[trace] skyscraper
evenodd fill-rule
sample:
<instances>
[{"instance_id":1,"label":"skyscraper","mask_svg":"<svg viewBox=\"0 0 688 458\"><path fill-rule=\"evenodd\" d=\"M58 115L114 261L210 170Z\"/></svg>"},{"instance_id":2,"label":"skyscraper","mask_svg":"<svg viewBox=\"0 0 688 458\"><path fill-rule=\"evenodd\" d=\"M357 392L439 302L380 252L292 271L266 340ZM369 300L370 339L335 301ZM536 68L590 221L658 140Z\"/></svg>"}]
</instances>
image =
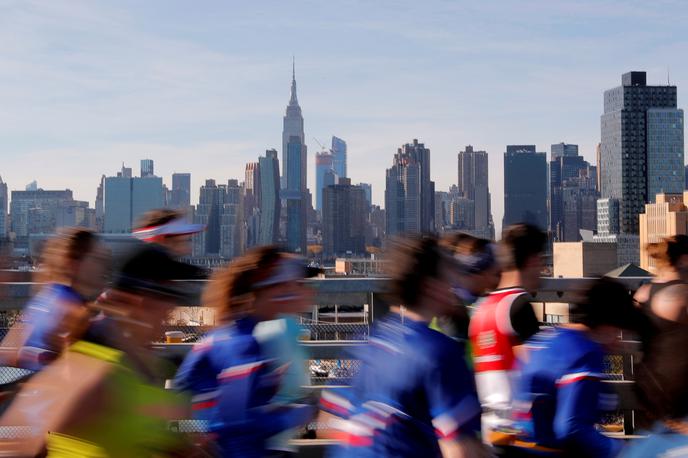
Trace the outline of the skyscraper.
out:
<instances>
[{"instance_id":1,"label":"skyscraper","mask_svg":"<svg viewBox=\"0 0 688 458\"><path fill-rule=\"evenodd\" d=\"M315 157L316 171L316 187L315 191L316 197L316 210L321 213L322 209L323 189L327 186L333 185L337 183L337 180L335 172L333 168L334 158L333 154L331 152L323 151L316 153Z\"/></svg>"},{"instance_id":2,"label":"skyscraper","mask_svg":"<svg viewBox=\"0 0 688 458\"><path fill-rule=\"evenodd\" d=\"M276 244L279 237L279 225L281 205L280 200L280 192L279 163L277 151L272 149L266 151L265 157L260 157L259 162L261 191L260 212L260 218L258 244L263 245Z\"/></svg>"},{"instance_id":3,"label":"skyscraper","mask_svg":"<svg viewBox=\"0 0 688 458\"><path fill-rule=\"evenodd\" d=\"M282 165L283 169L282 176L282 188L286 188L289 177L288 163L287 159L288 145L292 137L298 137L302 149L299 167L292 167L292 171L301 175L299 179L306 189L307 149L305 144L304 127L304 121L297 97L297 90L295 78L295 66L293 66L293 71L291 87L291 95L283 121L282 144Z\"/></svg>"},{"instance_id":4,"label":"skyscraper","mask_svg":"<svg viewBox=\"0 0 688 458\"><path fill-rule=\"evenodd\" d=\"M243 189L243 218L246 225L245 238L246 247L252 247L258 244L260 218L261 183L259 162L246 163L245 178Z\"/></svg>"},{"instance_id":5,"label":"skyscraper","mask_svg":"<svg viewBox=\"0 0 688 458\"><path fill-rule=\"evenodd\" d=\"M173 173L172 178L172 188L170 204L172 208L185 210L189 208L191 204L190 194L191 190L191 173Z\"/></svg>"},{"instance_id":6,"label":"skyscraper","mask_svg":"<svg viewBox=\"0 0 688 458\"><path fill-rule=\"evenodd\" d=\"M206 227L205 231L193 235L193 256L219 255L221 246L221 215L227 192L226 185L217 185L216 180L207 179L199 191L199 201L194 216L194 222L200 224L204 224Z\"/></svg>"},{"instance_id":7,"label":"skyscraper","mask_svg":"<svg viewBox=\"0 0 688 458\"><path fill-rule=\"evenodd\" d=\"M368 206L372 206L372 184L368 183L359 183L357 186L361 187L364 191L366 196L366 199Z\"/></svg>"},{"instance_id":8,"label":"skyscraper","mask_svg":"<svg viewBox=\"0 0 688 458\"><path fill-rule=\"evenodd\" d=\"M345 141L333 135L331 143L331 149L333 156L333 168L336 175L340 178L344 178L348 177L347 172L347 145Z\"/></svg>"},{"instance_id":9,"label":"skyscraper","mask_svg":"<svg viewBox=\"0 0 688 458\"><path fill-rule=\"evenodd\" d=\"M364 190L358 186L352 186L348 178L340 178L338 184L325 187L323 202L323 249L326 259L349 253L356 254L365 254L365 227L367 219L368 211Z\"/></svg>"},{"instance_id":10,"label":"skyscraper","mask_svg":"<svg viewBox=\"0 0 688 458\"><path fill-rule=\"evenodd\" d=\"M561 242L575 242L580 240L579 229L595 230L594 217L588 217L591 213L596 215L597 183L596 168L591 166L583 157L578 155L578 145L560 143L551 145L551 160L549 164L550 187L549 192L550 199L549 214L550 230L554 241Z\"/></svg>"},{"instance_id":11,"label":"skyscraper","mask_svg":"<svg viewBox=\"0 0 688 458\"><path fill-rule=\"evenodd\" d=\"M467 145L465 150L458 153L458 189L460 194L464 197L473 201L473 206L475 214L467 220L473 222L474 227L464 228L473 230L484 237L488 237L492 232L490 227L492 222L491 213L491 201L489 189L488 160L488 154L484 151L475 151L471 145Z\"/></svg>"},{"instance_id":12,"label":"skyscraper","mask_svg":"<svg viewBox=\"0 0 688 458\"><path fill-rule=\"evenodd\" d=\"M678 193L683 192L683 181L679 171L683 164L683 111L677 108L677 86L646 86L646 72L633 71L622 75L622 85L604 92L604 112L601 117L601 148L600 155L601 179L601 197L619 199L620 229L622 233L638 234L638 215L643 212L645 203L653 201L657 192Z\"/></svg>"},{"instance_id":13,"label":"skyscraper","mask_svg":"<svg viewBox=\"0 0 688 458\"><path fill-rule=\"evenodd\" d=\"M286 164L284 168L286 179L286 186L282 197L286 199L287 213L287 226L286 230L287 246L288 250L306 255L307 229L307 191L305 179L305 175L302 171L303 164L302 159L305 153L305 147L298 136L291 136L287 145Z\"/></svg>"},{"instance_id":14,"label":"skyscraper","mask_svg":"<svg viewBox=\"0 0 688 458\"><path fill-rule=\"evenodd\" d=\"M142 178L155 176L154 171L154 161L151 159L144 159L142 160L141 161L141 166L140 175Z\"/></svg>"},{"instance_id":15,"label":"skyscraper","mask_svg":"<svg viewBox=\"0 0 688 458\"><path fill-rule=\"evenodd\" d=\"M551 144L551 160L553 161L560 157L570 157L578 156L578 145L572 144L567 144L562 142L558 144Z\"/></svg>"},{"instance_id":16,"label":"skyscraper","mask_svg":"<svg viewBox=\"0 0 688 458\"><path fill-rule=\"evenodd\" d=\"M4 239L7 235L7 231L8 227L7 223L8 215L8 209L9 197L7 184L3 182L2 178L0 176L0 239Z\"/></svg>"},{"instance_id":17,"label":"skyscraper","mask_svg":"<svg viewBox=\"0 0 688 458\"><path fill-rule=\"evenodd\" d=\"M547 211L547 174L546 153L537 153L534 145L507 145L507 150L504 154L504 209L503 228L516 223L525 222L536 225L546 231L548 222Z\"/></svg>"},{"instance_id":18,"label":"skyscraper","mask_svg":"<svg viewBox=\"0 0 688 458\"><path fill-rule=\"evenodd\" d=\"M435 196L434 183L430 179L430 150L414 138L413 143L403 145L394 156L393 166L386 171L385 205L387 221L387 235L393 235L407 233L428 233L434 231L435 227L434 220L435 209L434 200Z\"/></svg>"},{"instance_id":19,"label":"skyscraper","mask_svg":"<svg viewBox=\"0 0 688 458\"><path fill-rule=\"evenodd\" d=\"M104 216L103 231L109 233L129 233L136 222L144 213L150 210L163 207L164 198L162 178L153 176L143 177L131 177L131 169L124 167L115 177L105 177L103 184L103 208Z\"/></svg>"},{"instance_id":20,"label":"skyscraper","mask_svg":"<svg viewBox=\"0 0 688 458\"><path fill-rule=\"evenodd\" d=\"M73 201L73 195L71 190L44 190L39 188L35 190L17 191L11 191L10 217L12 230L21 244L25 241L31 233L53 233L57 226L57 214L61 206Z\"/></svg>"},{"instance_id":21,"label":"skyscraper","mask_svg":"<svg viewBox=\"0 0 688 458\"><path fill-rule=\"evenodd\" d=\"M281 186L283 190L282 198L286 200L286 209L287 213L286 228L287 249L306 255L307 231L307 149L304 138L304 122L301 109L298 103L295 76L295 67L293 67L290 101L286 109L286 113L283 119L283 131L282 135L283 145L283 170Z\"/></svg>"},{"instance_id":22,"label":"skyscraper","mask_svg":"<svg viewBox=\"0 0 688 458\"><path fill-rule=\"evenodd\" d=\"M223 258L230 259L240 255L243 251L243 214L241 188L239 185L238 180L230 179L227 184L223 202L220 206L220 242L219 253Z\"/></svg>"}]
</instances>

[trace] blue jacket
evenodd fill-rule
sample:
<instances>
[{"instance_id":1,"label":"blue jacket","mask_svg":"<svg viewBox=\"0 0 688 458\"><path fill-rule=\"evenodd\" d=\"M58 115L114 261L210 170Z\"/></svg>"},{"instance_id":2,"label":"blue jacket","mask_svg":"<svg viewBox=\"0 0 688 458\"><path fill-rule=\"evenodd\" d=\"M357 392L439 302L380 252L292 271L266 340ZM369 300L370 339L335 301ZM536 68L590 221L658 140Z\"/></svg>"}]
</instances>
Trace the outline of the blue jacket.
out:
<instances>
[{"instance_id":1,"label":"blue jacket","mask_svg":"<svg viewBox=\"0 0 688 458\"><path fill-rule=\"evenodd\" d=\"M528 361L523 365L521 377L514 398L514 413L522 440L544 447L577 452L582 456L611 457L618 453L622 442L605 436L596 430L595 424L600 418L601 411L613 409L615 396L606 390L601 380L605 378L603 360L605 353L601 346L587 337L582 331L562 327L544 331L535 336L527 344L529 352Z\"/></svg>"},{"instance_id":2,"label":"blue jacket","mask_svg":"<svg viewBox=\"0 0 688 458\"><path fill-rule=\"evenodd\" d=\"M477 437L480 426L480 407L475 390L473 378L462 357L464 350L462 344L428 327L427 323L405 319L393 312L375 325L368 344L355 357L361 361L361 369L354 379L350 389L324 390L321 405L324 410L339 417L339 428L344 434L345 443L334 453L339 457L431 457L440 456L438 440L464 434Z\"/></svg>"},{"instance_id":3,"label":"blue jacket","mask_svg":"<svg viewBox=\"0 0 688 458\"><path fill-rule=\"evenodd\" d=\"M217 437L217 444L222 457L262 457L265 453L267 439L285 430L302 425L308 420L310 409L303 406L274 408L271 402L279 388L285 365L279 366L274 359L268 359L252 334L256 323L252 318L243 318L229 325L223 326L211 332L193 348L182 364L175 379L175 388L191 392L195 418L208 421L208 430Z\"/></svg>"},{"instance_id":4,"label":"blue jacket","mask_svg":"<svg viewBox=\"0 0 688 458\"><path fill-rule=\"evenodd\" d=\"M31 370L38 371L57 358L64 349L60 344L68 338L70 330L64 326L69 314L76 308L83 307L85 303L84 299L74 290L68 286L54 283L45 286L29 303L26 308L26 313L21 323L27 328L29 334L19 351L18 359L20 367Z\"/></svg>"}]
</instances>

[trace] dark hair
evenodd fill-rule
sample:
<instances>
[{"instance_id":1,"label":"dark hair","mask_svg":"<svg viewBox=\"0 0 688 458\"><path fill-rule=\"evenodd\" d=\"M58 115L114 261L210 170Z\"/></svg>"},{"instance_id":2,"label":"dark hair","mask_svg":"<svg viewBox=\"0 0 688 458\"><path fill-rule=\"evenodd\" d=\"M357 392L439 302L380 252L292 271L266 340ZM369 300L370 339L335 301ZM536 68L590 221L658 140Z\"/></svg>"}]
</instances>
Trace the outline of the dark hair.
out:
<instances>
[{"instance_id":1,"label":"dark hair","mask_svg":"<svg viewBox=\"0 0 688 458\"><path fill-rule=\"evenodd\" d=\"M498 256L502 269L507 271L523 269L530 258L542 254L544 251L547 240L546 234L537 227L533 225L524 223L520 223L506 228L500 241L498 247Z\"/></svg>"},{"instance_id":2,"label":"dark hair","mask_svg":"<svg viewBox=\"0 0 688 458\"><path fill-rule=\"evenodd\" d=\"M176 210L165 208L160 209L155 209L147 212L139 218L134 227L134 229L139 229L162 225L183 217L182 213Z\"/></svg>"},{"instance_id":3,"label":"dark hair","mask_svg":"<svg viewBox=\"0 0 688 458\"><path fill-rule=\"evenodd\" d=\"M584 293L581 299L572 305L570 316L571 322L583 324L591 328L603 325L613 326L624 329L631 329L636 327L639 310L635 307L630 291L622 284L608 277L603 277L594 281Z\"/></svg>"},{"instance_id":4,"label":"dark hair","mask_svg":"<svg viewBox=\"0 0 688 458\"><path fill-rule=\"evenodd\" d=\"M391 299L401 305L411 308L416 307L420 303L422 282L428 278L435 278L439 276L444 256L436 238L428 236L409 236L393 241L387 264L387 270L391 278Z\"/></svg>"},{"instance_id":5,"label":"dark hair","mask_svg":"<svg viewBox=\"0 0 688 458\"><path fill-rule=\"evenodd\" d=\"M237 315L247 312L246 306L253 300L254 284L268 277L272 268L285 255L275 246L262 246L251 250L233 261L226 267L215 272L203 296L204 306L215 307L220 311L221 321L228 321L234 319Z\"/></svg>"},{"instance_id":6,"label":"dark hair","mask_svg":"<svg viewBox=\"0 0 688 458\"><path fill-rule=\"evenodd\" d=\"M97 245L98 241L97 235L89 229L77 227L61 228L57 234L47 241L42 253L41 266L40 281L65 282L73 278L76 273L69 263L72 261L80 261L90 254Z\"/></svg>"},{"instance_id":7,"label":"dark hair","mask_svg":"<svg viewBox=\"0 0 688 458\"><path fill-rule=\"evenodd\" d=\"M648 243L646 247L649 256L654 260L657 267L676 267L681 256L688 255L688 235L675 235L670 237L664 238L661 242L653 243Z\"/></svg>"},{"instance_id":8,"label":"dark hair","mask_svg":"<svg viewBox=\"0 0 688 458\"><path fill-rule=\"evenodd\" d=\"M444 236L440 241L440 245L446 249L450 253L458 260L462 267L462 272L471 275L480 274L494 267L497 262L496 255L492 242L486 239L476 237L465 233L458 232Z\"/></svg>"}]
</instances>

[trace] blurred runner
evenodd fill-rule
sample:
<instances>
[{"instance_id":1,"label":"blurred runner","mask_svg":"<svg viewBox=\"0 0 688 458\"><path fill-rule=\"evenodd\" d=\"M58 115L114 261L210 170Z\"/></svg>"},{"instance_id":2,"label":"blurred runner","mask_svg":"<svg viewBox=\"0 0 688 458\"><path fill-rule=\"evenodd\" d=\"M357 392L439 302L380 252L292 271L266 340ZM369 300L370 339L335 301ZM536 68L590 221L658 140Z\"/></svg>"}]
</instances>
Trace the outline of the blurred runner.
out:
<instances>
[{"instance_id":1,"label":"blurred runner","mask_svg":"<svg viewBox=\"0 0 688 458\"><path fill-rule=\"evenodd\" d=\"M688 390L685 385L688 378L688 358L677 356L677 349L688 349L688 236L677 235L649 245L647 251L656 264L657 272L651 284L642 286L634 296L646 318L645 328L641 333L643 344L643 357L635 369L636 391L642 407L638 420L641 425L648 427L658 420L682 420L688 410Z\"/></svg>"},{"instance_id":2,"label":"blurred runner","mask_svg":"<svg viewBox=\"0 0 688 458\"><path fill-rule=\"evenodd\" d=\"M632 441L624 450L619 458L683 458L688 457L688 412L685 412L681 420L670 420L658 423L652 430L647 438Z\"/></svg>"},{"instance_id":3,"label":"blurred runner","mask_svg":"<svg viewBox=\"0 0 688 458\"><path fill-rule=\"evenodd\" d=\"M459 339L465 342L468 338L469 315L472 313L470 309L482 295L495 289L499 283L500 273L496 258L495 245L490 241L459 232L445 237L439 242L452 253L461 267L462 275L462 283L454 286L453 291L459 299L459 303L451 315L434 318L430 327L451 337Z\"/></svg>"},{"instance_id":4,"label":"blurred runner","mask_svg":"<svg viewBox=\"0 0 688 458\"><path fill-rule=\"evenodd\" d=\"M38 281L46 283L26 307L22 318L9 333L2 346L18 348L15 364L20 367L36 371L56 359L67 346L80 338L80 333L85 330L91 314L86 305L102 292L105 285L108 256L107 251L92 231L81 228L69 228L61 230L47 242L43 252Z\"/></svg>"},{"instance_id":5,"label":"blurred runner","mask_svg":"<svg viewBox=\"0 0 688 458\"><path fill-rule=\"evenodd\" d=\"M277 434L304 425L312 416L314 409L307 405L284 404L275 397L286 373L293 364L297 370L305 370L298 361L283 361L280 355L268 354L266 347L258 343L253 334L258 323L275 319L279 315L299 310L309 303L311 293L300 281L308 274L303 261L280 252L275 246L255 248L215 274L206 292L204 305L218 308L223 324L211 332L188 354L175 379L175 388L193 393L194 418L208 420L210 432L222 457L263 457L268 455L268 440Z\"/></svg>"},{"instance_id":6,"label":"blurred runner","mask_svg":"<svg viewBox=\"0 0 688 458\"><path fill-rule=\"evenodd\" d=\"M469 334L474 356L474 364L477 389L484 412L482 418L483 439L489 443L499 442L499 429L508 428L511 423L512 398L517 371L517 347L539 330L539 324L533 309L529 292L537 290L543 265L542 257L545 247L546 235L536 227L528 224L517 224L506 229L498 247L498 257L502 270L501 278L497 289L479 301L470 323Z\"/></svg>"},{"instance_id":7,"label":"blurred runner","mask_svg":"<svg viewBox=\"0 0 688 458\"><path fill-rule=\"evenodd\" d=\"M616 456L623 442L608 437L596 430L595 423L599 421L602 411L610 411L616 407L616 395L603 386L604 372L604 360L607 350L617 344L620 331L633 325L634 304L626 288L621 284L610 279L603 278L595 281L587 291L583 299L573 306L570 315L571 323L543 331L528 342L528 361L522 365L521 376L514 403L514 417L517 421L518 439L513 450L504 456L518 456L517 452L521 452L523 456L586 456L603 458Z\"/></svg>"},{"instance_id":8,"label":"blurred runner","mask_svg":"<svg viewBox=\"0 0 688 458\"><path fill-rule=\"evenodd\" d=\"M302 328L295 319L297 314L310 310L313 294L311 290L306 289L304 294L293 295L292 299L287 305L287 311L281 314L279 319L261 322L256 325L253 334L263 350L266 357L277 361L279 365L289 364L281 381L279 390L271 402L277 405L288 405L308 402L308 392L304 387L310 385L310 379L306 365L307 355L300 343ZM275 457L281 456L285 457L295 455L298 450L289 442L298 434L298 427L279 434L268 441L267 447ZM320 268L306 267L306 277L312 277L322 272ZM297 274L293 281L301 280L300 267L294 270ZM293 262L300 262L297 258Z\"/></svg>"},{"instance_id":9,"label":"blurred runner","mask_svg":"<svg viewBox=\"0 0 688 458\"><path fill-rule=\"evenodd\" d=\"M0 442L0 451L8 456L34 456L46 448L48 457L128 457L193 456L180 435L169 431L168 421L189 418L185 402L175 394L164 390L164 381L167 376L159 366L159 361L148 348L151 341L160 334L163 322L172 307L184 298L173 286L176 269L167 257L151 247L144 247L131 255L116 274L113 286L97 305L104 313L93 323L83 339L75 343L59 358L29 381L0 420L0 426L29 426L33 436L16 443Z\"/></svg>"},{"instance_id":10,"label":"blurred runner","mask_svg":"<svg viewBox=\"0 0 688 458\"><path fill-rule=\"evenodd\" d=\"M322 393L321 407L325 413L321 418L344 443L333 454L338 457L477 457L485 452L478 438L480 422L480 408L471 374L462 358L456 358L464 352L463 344L429 328L431 317L447 315L455 307L457 298L449 291L459 283L460 269L453 257L432 238L414 238L398 241L389 258L392 291L395 303L404 305L375 323L367 346L353 356L360 361L361 369L354 378L350 389L328 389Z\"/></svg>"}]
</instances>

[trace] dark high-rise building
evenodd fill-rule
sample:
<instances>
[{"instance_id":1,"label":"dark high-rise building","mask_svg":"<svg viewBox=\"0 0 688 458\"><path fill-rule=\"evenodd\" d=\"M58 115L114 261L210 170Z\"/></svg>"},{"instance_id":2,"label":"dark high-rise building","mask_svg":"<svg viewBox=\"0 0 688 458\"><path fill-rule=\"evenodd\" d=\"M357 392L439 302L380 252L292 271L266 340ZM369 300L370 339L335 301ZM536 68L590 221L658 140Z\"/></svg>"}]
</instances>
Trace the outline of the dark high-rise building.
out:
<instances>
[{"instance_id":1,"label":"dark high-rise building","mask_svg":"<svg viewBox=\"0 0 688 458\"><path fill-rule=\"evenodd\" d=\"M434 182L430 180L430 150L414 138L413 143L403 145L394 156L393 166L386 173L385 207L387 219L387 234L391 236L404 233L429 233L435 230L434 218L435 214L434 199L435 195Z\"/></svg>"},{"instance_id":2,"label":"dark high-rise building","mask_svg":"<svg viewBox=\"0 0 688 458\"><path fill-rule=\"evenodd\" d=\"M597 184L596 168L591 166L583 157L578 155L578 145L559 143L551 146L551 160L549 164L550 187L549 220L551 234L554 241L561 242L574 242L580 240L580 229L594 230L597 225L593 222L592 227L588 218L583 218L583 214L587 215L596 214Z\"/></svg>"},{"instance_id":3,"label":"dark high-rise building","mask_svg":"<svg viewBox=\"0 0 688 458\"><path fill-rule=\"evenodd\" d=\"M490 227L492 222L491 211L491 201L489 189L488 160L488 154L484 151L475 151L471 145L467 145L465 150L458 153L458 188L460 195L474 202L473 208L475 213L470 219L473 223L475 227L467 228L482 234L487 234L491 233Z\"/></svg>"},{"instance_id":4,"label":"dark high-rise building","mask_svg":"<svg viewBox=\"0 0 688 458\"><path fill-rule=\"evenodd\" d=\"M347 172L347 145L345 141L333 135L331 143L331 149L333 157L333 169L338 178L344 178L348 177Z\"/></svg>"},{"instance_id":5,"label":"dark high-rise building","mask_svg":"<svg viewBox=\"0 0 688 458\"><path fill-rule=\"evenodd\" d=\"M307 155L307 149L305 144L304 127L304 121L297 97L297 90L295 78L295 69L293 66L293 75L291 87L291 95L283 121L282 144L282 165L283 169L282 178L282 188L286 188L289 177L289 168L294 173L300 173L299 179L304 185L304 190L306 187ZM301 145L301 153L300 162L298 167L289 167L287 159L288 149L288 145L292 137L297 137Z\"/></svg>"},{"instance_id":6,"label":"dark high-rise building","mask_svg":"<svg viewBox=\"0 0 688 458\"><path fill-rule=\"evenodd\" d=\"M147 177L153 177L155 176L154 169L154 161L151 159L142 159L140 165L141 165L140 172L140 176L144 178Z\"/></svg>"},{"instance_id":7,"label":"dark high-rise building","mask_svg":"<svg viewBox=\"0 0 688 458\"><path fill-rule=\"evenodd\" d=\"M562 142L558 144L551 144L551 160L553 161L560 157L570 157L578 156L578 145L572 144L567 144Z\"/></svg>"},{"instance_id":8,"label":"dark high-rise building","mask_svg":"<svg viewBox=\"0 0 688 458\"><path fill-rule=\"evenodd\" d=\"M8 217L8 211L9 197L7 184L3 182L2 178L0 176L0 239L4 239L7 235L7 231L8 227L7 223Z\"/></svg>"},{"instance_id":9,"label":"dark high-rise building","mask_svg":"<svg viewBox=\"0 0 688 458\"><path fill-rule=\"evenodd\" d=\"M286 184L283 194L283 198L286 199L287 215L287 225L286 229L287 249L293 252L300 253L305 256L307 252L307 212L308 208L307 201L307 190L305 180L305 174L302 173L302 158L305 152L305 147L298 136L291 136L287 145L286 163L284 167L286 179Z\"/></svg>"},{"instance_id":10,"label":"dark high-rise building","mask_svg":"<svg viewBox=\"0 0 688 458\"><path fill-rule=\"evenodd\" d=\"M220 209L220 247L219 254L226 259L231 259L242 254L244 247L243 224L242 191L241 187L236 179L230 179L227 184L225 197Z\"/></svg>"},{"instance_id":11,"label":"dark high-rise building","mask_svg":"<svg viewBox=\"0 0 688 458\"><path fill-rule=\"evenodd\" d=\"M365 193L368 206L372 206L372 184L368 183L359 183L357 186L361 187L364 191Z\"/></svg>"},{"instance_id":12,"label":"dark high-rise building","mask_svg":"<svg viewBox=\"0 0 688 458\"><path fill-rule=\"evenodd\" d=\"M338 184L325 187L323 199L323 249L325 257L329 258L350 253L355 254L365 254L365 246L366 224L369 212L364 190L358 186L352 186L349 179L340 178Z\"/></svg>"},{"instance_id":13,"label":"dark high-rise building","mask_svg":"<svg viewBox=\"0 0 688 458\"><path fill-rule=\"evenodd\" d=\"M334 185L337 181L336 174L333 168L334 161L334 157L331 152L323 151L316 153L315 157L316 175L316 187L315 191L316 197L316 210L321 213L322 209L322 205L323 189L327 186Z\"/></svg>"},{"instance_id":14,"label":"dark high-rise building","mask_svg":"<svg viewBox=\"0 0 688 458\"><path fill-rule=\"evenodd\" d=\"M172 187L170 203L171 208L187 210L191 204L190 194L191 190L191 177L190 173L173 173L172 178Z\"/></svg>"},{"instance_id":15,"label":"dark high-rise building","mask_svg":"<svg viewBox=\"0 0 688 458\"><path fill-rule=\"evenodd\" d=\"M217 185L215 180L207 179L199 191L199 202L196 208L194 219L195 223L206 225L206 230L194 235L193 252L194 256L202 256L214 254L219 256L221 243L221 215L227 192L226 185Z\"/></svg>"},{"instance_id":16,"label":"dark high-rise building","mask_svg":"<svg viewBox=\"0 0 688 458\"><path fill-rule=\"evenodd\" d=\"M260 201L260 214L259 235L257 241L259 245L267 245L277 243L279 238L279 225L281 205L280 198L280 194L279 163L277 151L272 149L266 151L265 157L260 157L259 159L261 198Z\"/></svg>"},{"instance_id":17,"label":"dark high-rise building","mask_svg":"<svg viewBox=\"0 0 688 458\"><path fill-rule=\"evenodd\" d=\"M563 180L561 187L556 191L559 193L561 208L560 218L553 236L556 241L567 242L575 242L581 240L580 230L584 229L593 232L597 226L597 200L599 196L596 187L596 168L588 165L580 170L578 176Z\"/></svg>"},{"instance_id":18,"label":"dark high-rise building","mask_svg":"<svg viewBox=\"0 0 688 458\"><path fill-rule=\"evenodd\" d=\"M619 199L620 229L622 233L638 234L638 215L644 211L644 203L653 202L657 192L678 193L683 191L684 181L679 171L684 164L683 137L683 111L677 108L677 86L647 86L646 73L634 71L622 74L622 85L604 92L604 112L601 118L601 146L600 150L601 184L601 197Z\"/></svg>"},{"instance_id":19,"label":"dark high-rise building","mask_svg":"<svg viewBox=\"0 0 688 458\"><path fill-rule=\"evenodd\" d=\"M246 163L245 175L245 179L243 187L243 199L244 223L246 224L245 239L245 243L246 247L252 247L258 245L260 217L261 195L261 184L260 167L259 162Z\"/></svg>"},{"instance_id":20,"label":"dark high-rise building","mask_svg":"<svg viewBox=\"0 0 688 458\"><path fill-rule=\"evenodd\" d=\"M504 209L503 228L516 223L525 222L537 225L543 230L547 229L548 222L547 207L547 172L546 153L537 153L534 145L508 145L504 157Z\"/></svg>"}]
</instances>

